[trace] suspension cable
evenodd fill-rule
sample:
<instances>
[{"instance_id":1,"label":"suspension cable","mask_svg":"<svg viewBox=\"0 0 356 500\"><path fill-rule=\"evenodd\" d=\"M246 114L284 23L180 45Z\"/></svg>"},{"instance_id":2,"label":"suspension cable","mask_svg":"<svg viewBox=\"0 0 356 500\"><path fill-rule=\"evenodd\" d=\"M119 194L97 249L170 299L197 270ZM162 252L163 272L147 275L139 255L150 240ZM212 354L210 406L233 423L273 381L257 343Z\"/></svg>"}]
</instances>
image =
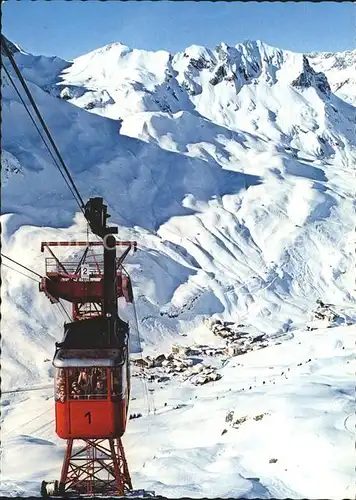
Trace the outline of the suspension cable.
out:
<instances>
[{"instance_id":1,"label":"suspension cable","mask_svg":"<svg viewBox=\"0 0 356 500\"><path fill-rule=\"evenodd\" d=\"M42 279L44 277L38 273L23 265L11 258L2 253L1 252L1 256L7 259L21 267L37 276L38 277Z\"/></svg>"},{"instance_id":2,"label":"suspension cable","mask_svg":"<svg viewBox=\"0 0 356 500\"><path fill-rule=\"evenodd\" d=\"M56 303L65 320L66 320L66 315L70 322L72 322L72 319L65 308L62 302L58 298L58 303ZM64 310L64 315L63 313Z\"/></svg>"},{"instance_id":3,"label":"suspension cable","mask_svg":"<svg viewBox=\"0 0 356 500\"><path fill-rule=\"evenodd\" d=\"M84 202L78 190L68 169L65 164L63 159L52 137L47 126L40 113L29 89L10 51L8 47L5 39L3 35L1 35L1 45L4 49L6 55L11 63L14 70L23 87L28 98L42 126L45 131L50 143L58 157L61 165L63 169L66 173L71 184L81 204L81 209L84 214Z\"/></svg>"},{"instance_id":4,"label":"suspension cable","mask_svg":"<svg viewBox=\"0 0 356 500\"><path fill-rule=\"evenodd\" d=\"M32 273L38 277L40 278L44 278L43 276L27 267L14 260L2 253L1 252L1 256L9 260L19 266ZM32 277L27 275L16 269L2 262L1 265L2 265L34 281L38 283L40 283L41 282ZM58 298L58 303L56 303L59 309L63 316L63 311L71 323L72 319L65 308L62 302ZM46 278L50 280L52 279L50 278Z\"/></svg>"},{"instance_id":5,"label":"suspension cable","mask_svg":"<svg viewBox=\"0 0 356 500\"><path fill-rule=\"evenodd\" d=\"M6 267L16 272L17 272L22 275L36 282L36 283L40 283L41 282L36 279L21 272L22 271L17 270L6 264L2 263L2 266Z\"/></svg>"},{"instance_id":6,"label":"suspension cable","mask_svg":"<svg viewBox=\"0 0 356 500\"><path fill-rule=\"evenodd\" d=\"M42 140L45 146L53 160L59 171L64 180L73 196L79 207L81 211L82 209L80 203L76 195L58 164L56 159L44 138L28 107L21 95L15 83L3 62L0 63L14 89L22 103L31 120Z\"/></svg>"}]
</instances>

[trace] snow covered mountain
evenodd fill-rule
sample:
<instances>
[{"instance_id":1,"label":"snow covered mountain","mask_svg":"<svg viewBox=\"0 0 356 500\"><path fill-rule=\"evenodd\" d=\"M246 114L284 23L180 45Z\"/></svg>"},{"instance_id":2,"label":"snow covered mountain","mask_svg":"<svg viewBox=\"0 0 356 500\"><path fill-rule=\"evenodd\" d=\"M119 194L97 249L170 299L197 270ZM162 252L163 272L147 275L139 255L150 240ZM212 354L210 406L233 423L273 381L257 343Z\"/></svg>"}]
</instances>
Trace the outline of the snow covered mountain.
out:
<instances>
[{"instance_id":1,"label":"snow covered mountain","mask_svg":"<svg viewBox=\"0 0 356 500\"><path fill-rule=\"evenodd\" d=\"M104 196L121 238L137 239L140 251L128 260L145 354L163 352L184 335L184 341L214 342L203 320L215 314L220 320L244 324L250 335L266 334L271 342L283 342L283 367L303 360L311 350L315 355L308 371L313 387L305 397L305 379L296 377L297 388L288 388L291 405L293 391L303 397L305 428L314 398L327 376L335 393L325 391L323 403L327 409L329 398L341 397L334 419L322 421L324 431L314 461L331 436L326 427L332 425L336 443L349 446L350 426L338 430L340 415L349 416L352 370L341 376L351 355L350 333L356 318L354 234L356 137L356 82L354 76L356 50L337 54L298 54L277 49L258 41L239 44L232 48L223 43L214 50L193 46L176 55L132 49L117 42L68 62L56 57L32 56L15 46L13 53L84 199L96 195ZM310 491L294 467L306 468L297 461L285 477L282 467L274 476L259 463L258 446L249 459L227 435L217 441L184 442L184 430L172 416L148 415L128 432L127 443L147 439L147 425L157 438L157 467L150 462L151 443L143 454L128 452L140 485L171 496L324 497L347 497L353 474L347 461L338 472L332 462L325 462L321 474L330 475L328 486L321 484L321 475L310 479ZM43 255L39 250L41 240L86 238L86 224L5 74L2 80L2 252L43 273ZM61 325L55 311L29 280L4 268L2 292L2 389L36 387L51 383L52 371L47 359L51 358L54 340L61 338ZM35 491L39 480L58 474L64 444L54 436L49 389L42 393L14 393L3 401L2 421L6 437L2 471L5 492ZM222 379L212 383L213 389L191 387L166 382L158 398L186 404L183 421L200 423L202 412L216 412L206 427L207 435L227 408L252 404L236 385L235 359L225 362ZM318 298L333 304L344 327L322 331L320 335L304 332ZM273 344L259 352L241 355L241 381L252 380L251 365L256 367L255 377L265 377L263 355L277 372L281 362ZM227 477L218 490L210 484L202 488L203 476L188 474L181 461L188 458L195 468ZM42 469L16 477L15 460L24 445L32 462L37 455ZM298 413L284 414L286 393L283 383L270 410L277 419L272 426L298 418ZM258 387L254 401L271 396L271 389ZM177 429L177 439L165 444L159 433L167 434ZM332 346L347 349L330 365ZM321 338L336 335L325 355ZM30 410L37 422L24 423ZM293 355L300 341L306 352ZM217 396L224 394L224 402L214 406ZM250 446L250 435L237 445ZM303 425L299 439L309 439ZM40 440L52 445L45 452ZM165 469L181 471L175 477ZM139 395L134 405L143 404ZM132 310L122 312L132 318ZM146 459L151 465L141 469ZM37 416L43 404L44 415ZM240 474L234 482L236 467Z\"/></svg>"},{"instance_id":2,"label":"snow covered mountain","mask_svg":"<svg viewBox=\"0 0 356 500\"><path fill-rule=\"evenodd\" d=\"M327 76L331 88L334 93L344 100L354 105L356 102L356 96L355 92L356 88L356 78L355 74L356 60L356 50L342 52L340 53L314 53L308 54L309 59L314 69L323 71Z\"/></svg>"}]
</instances>

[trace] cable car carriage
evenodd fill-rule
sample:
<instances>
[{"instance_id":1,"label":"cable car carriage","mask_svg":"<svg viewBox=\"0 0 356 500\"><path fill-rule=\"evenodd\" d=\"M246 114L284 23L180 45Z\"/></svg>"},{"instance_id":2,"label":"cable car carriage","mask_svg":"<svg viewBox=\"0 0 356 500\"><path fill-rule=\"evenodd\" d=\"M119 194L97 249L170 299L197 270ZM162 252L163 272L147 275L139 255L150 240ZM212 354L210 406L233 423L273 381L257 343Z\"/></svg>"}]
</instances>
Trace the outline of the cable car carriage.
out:
<instances>
[{"instance_id":1,"label":"cable car carriage","mask_svg":"<svg viewBox=\"0 0 356 500\"><path fill-rule=\"evenodd\" d=\"M106 341L107 323L104 317L98 317L66 324L64 338L61 343L56 343L56 350L53 362L55 369L55 397L56 431L59 437L66 439L75 438L87 438L120 437L125 433L130 391L130 380L128 352L128 324L118 318L118 329L117 342L112 342L109 348ZM120 337L124 339L124 344L119 342Z\"/></svg>"}]
</instances>

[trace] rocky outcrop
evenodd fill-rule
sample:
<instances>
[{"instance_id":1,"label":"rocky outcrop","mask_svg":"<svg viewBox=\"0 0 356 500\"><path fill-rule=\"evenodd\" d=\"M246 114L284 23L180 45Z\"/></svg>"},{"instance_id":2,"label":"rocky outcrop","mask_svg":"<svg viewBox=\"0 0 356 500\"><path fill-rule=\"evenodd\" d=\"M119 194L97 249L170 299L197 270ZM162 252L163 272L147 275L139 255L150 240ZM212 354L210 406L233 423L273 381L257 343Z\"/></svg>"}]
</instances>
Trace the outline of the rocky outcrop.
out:
<instances>
[{"instance_id":1,"label":"rocky outcrop","mask_svg":"<svg viewBox=\"0 0 356 500\"><path fill-rule=\"evenodd\" d=\"M337 313L332 309L330 305L325 303L318 298L316 308L312 312L312 317L311 321L307 323L307 330L310 331L320 328L327 328L338 325L344 323L344 319Z\"/></svg>"},{"instance_id":2,"label":"rocky outcrop","mask_svg":"<svg viewBox=\"0 0 356 500\"><path fill-rule=\"evenodd\" d=\"M20 163L16 157L11 153L3 149L1 157L2 179L5 184L9 180L12 175L23 175L23 169Z\"/></svg>"},{"instance_id":3,"label":"rocky outcrop","mask_svg":"<svg viewBox=\"0 0 356 500\"><path fill-rule=\"evenodd\" d=\"M253 420L257 421L261 420L266 416L270 415L271 414L267 412L253 416L245 416L239 417L235 416L235 412L233 411L229 411L226 416L225 418L225 422L229 424L231 427L235 428L239 428L241 424L242 424L249 420Z\"/></svg>"},{"instance_id":4,"label":"rocky outcrop","mask_svg":"<svg viewBox=\"0 0 356 500\"><path fill-rule=\"evenodd\" d=\"M208 81L214 86L217 85L219 82L220 84L227 75L227 71L224 65L220 65L216 70L213 78Z\"/></svg>"},{"instance_id":5,"label":"rocky outcrop","mask_svg":"<svg viewBox=\"0 0 356 500\"><path fill-rule=\"evenodd\" d=\"M305 88L314 87L325 95L327 96L330 94L331 90L329 83L325 74L321 72L317 72L311 67L307 57L303 54L303 70L301 74L292 83L293 87L305 89Z\"/></svg>"},{"instance_id":6,"label":"rocky outcrop","mask_svg":"<svg viewBox=\"0 0 356 500\"><path fill-rule=\"evenodd\" d=\"M201 57L198 59L191 58L189 64L194 68L200 71L204 69L208 69L211 68L212 64L211 62L206 60L204 57Z\"/></svg>"},{"instance_id":7,"label":"rocky outcrop","mask_svg":"<svg viewBox=\"0 0 356 500\"><path fill-rule=\"evenodd\" d=\"M72 85L65 85L58 83L52 83L42 86L43 90L54 97L60 98L65 100L69 100L73 98L79 98L89 91L83 87Z\"/></svg>"}]
</instances>

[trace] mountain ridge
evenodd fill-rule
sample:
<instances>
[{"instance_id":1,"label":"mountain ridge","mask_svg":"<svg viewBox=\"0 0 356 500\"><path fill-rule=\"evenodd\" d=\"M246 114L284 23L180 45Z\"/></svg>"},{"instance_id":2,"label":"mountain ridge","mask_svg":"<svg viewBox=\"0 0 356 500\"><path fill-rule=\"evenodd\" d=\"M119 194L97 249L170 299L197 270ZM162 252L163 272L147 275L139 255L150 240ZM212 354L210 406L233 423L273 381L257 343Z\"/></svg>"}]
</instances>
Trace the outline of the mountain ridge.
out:
<instances>
[{"instance_id":1,"label":"mountain ridge","mask_svg":"<svg viewBox=\"0 0 356 500\"><path fill-rule=\"evenodd\" d=\"M324 63L327 67L327 72L331 72L333 81L335 78L334 73L334 69L346 69L353 66L356 62L356 49L333 53L329 52L311 52L301 53L277 48L259 40L253 41L247 40L234 46L228 46L226 43L222 42L213 49L197 45L192 45L186 48L183 52L179 52L172 54L165 50L154 51L141 49L133 49L126 45L120 42L111 43L98 48L88 53L77 57L70 61L61 60L67 65L70 66L88 58L91 59L98 55L101 56L119 48L119 56L125 56L133 52L142 53L147 55L158 54L164 55L170 62L181 54L185 57L189 57L188 53L192 52L196 54L209 54L215 58L218 53L225 60L228 53L232 51L239 53L243 56L254 54L255 56L259 53L267 58L275 56L275 61L284 57L292 56L301 60L308 59L310 65L310 58L321 70ZM337 92L340 88L348 83L349 77L344 80L332 86L332 90ZM15 45L10 42L21 53L28 55L32 55ZM356 92L354 87L352 93L352 100ZM60 59L56 57L52 57L48 59ZM344 92L340 95L345 97ZM32 56L35 57L45 57L43 56ZM355 80L352 85L356 85ZM192 60L194 65L194 56Z\"/></svg>"}]
</instances>

